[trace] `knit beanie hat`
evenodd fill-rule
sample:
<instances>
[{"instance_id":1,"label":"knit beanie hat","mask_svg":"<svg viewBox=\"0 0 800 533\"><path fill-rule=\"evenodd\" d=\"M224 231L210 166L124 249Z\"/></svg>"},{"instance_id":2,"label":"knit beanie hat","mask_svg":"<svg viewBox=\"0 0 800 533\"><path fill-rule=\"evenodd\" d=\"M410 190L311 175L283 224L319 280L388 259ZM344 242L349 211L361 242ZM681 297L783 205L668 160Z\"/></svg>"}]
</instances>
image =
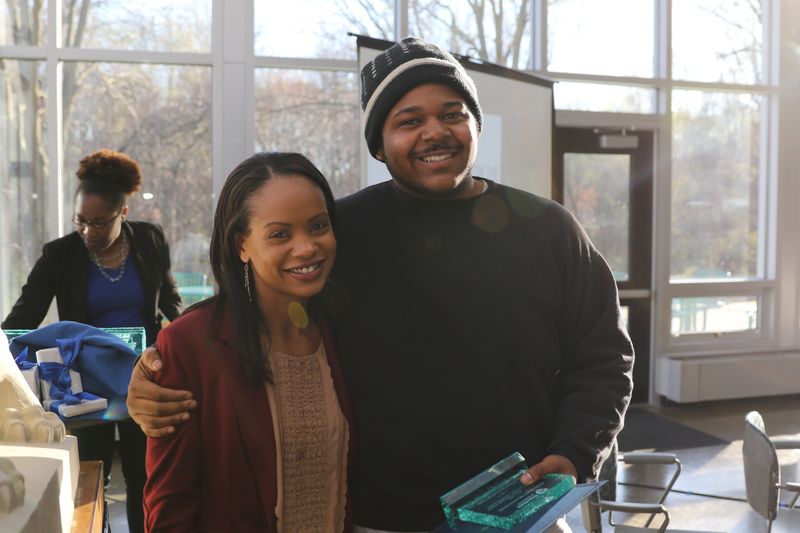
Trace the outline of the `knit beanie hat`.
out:
<instances>
[{"instance_id":1,"label":"knit beanie hat","mask_svg":"<svg viewBox=\"0 0 800 533\"><path fill-rule=\"evenodd\" d=\"M482 113L478 102L476 86L463 67L452 55L432 44L417 38L409 37L395 44L364 66L361 72L361 81L362 89L361 100L364 117L365 136L370 153L374 156L382 144L381 135L385 120L392 107L409 91L417 86L428 83L440 83L450 87L462 95L476 120L479 132L482 124Z\"/></svg>"}]
</instances>

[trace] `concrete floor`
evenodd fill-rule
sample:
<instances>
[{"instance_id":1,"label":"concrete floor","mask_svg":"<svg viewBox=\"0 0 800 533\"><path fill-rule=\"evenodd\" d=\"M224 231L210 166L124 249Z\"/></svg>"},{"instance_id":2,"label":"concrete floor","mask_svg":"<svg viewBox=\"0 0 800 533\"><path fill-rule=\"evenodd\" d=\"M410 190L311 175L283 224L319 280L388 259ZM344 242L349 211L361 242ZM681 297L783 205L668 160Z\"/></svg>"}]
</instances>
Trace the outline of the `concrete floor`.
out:
<instances>
[{"instance_id":1,"label":"concrete floor","mask_svg":"<svg viewBox=\"0 0 800 533\"><path fill-rule=\"evenodd\" d=\"M126 513L126 497L124 479L122 474L120 457L116 453L113 462L110 486L106 488L106 502L108 506L109 518L111 533L129 533L128 525Z\"/></svg>"},{"instance_id":2,"label":"concrete floor","mask_svg":"<svg viewBox=\"0 0 800 533\"><path fill-rule=\"evenodd\" d=\"M767 433L772 437L791 437L800 439L800 395L683 405L676 404L649 408L660 415L730 442L730 444L675 450L683 468L680 478L665 502L671 516L670 529L725 532L730 533L754 533L767 531L767 521L749 507L746 501L742 456L742 444L745 414L753 409L762 413ZM619 487L618 500L649 502L657 501L662 491L644 487L664 487L671 473L666 467L629 466L621 469L618 475ZM800 481L800 450L783 450L778 452L782 481ZM800 533L800 510L779 509L778 518L773 525L773 533ZM643 525L646 518L614 515L615 522L631 525ZM576 532L584 531L579 511L575 511L568 516L568 522ZM603 531L614 531L605 521ZM785 503L789 499L782 494L781 501Z\"/></svg>"},{"instance_id":3,"label":"concrete floor","mask_svg":"<svg viewBox=\"0 0 800 533\"><path fill-rule=\"evenodd\" d=\"M769 436L800 438L800 395L778 397L715 402L687 405L671 405L649 408L665 417L726 440L731 444L679 450L675 451L683 466L683 471L673 491L665 501L671 515L670 528L731 533L754 533L767 531L767 522L751 509L746 502L741 450L745 414L751 410L761 411ZM669 473L660 468L626 467L620 470L618 477L620 482L618 500L655 501L661 492L643 486L662 486ZM128 532L125 512L125 492L118 458L115 458L111 484L106 492L112 533ZM800 450L778 451L782 469L782 481L800 481ZM773 525L773 533L800 533L800 510L780 509L778 519ZM580 514L577 509L568 515L568 522L576 533L584 531ZM615 515L615 520L629 525L642 525L645 518L619 516ZM603 531L614 531L605 522Z\"/></svg>"}]
</instances>

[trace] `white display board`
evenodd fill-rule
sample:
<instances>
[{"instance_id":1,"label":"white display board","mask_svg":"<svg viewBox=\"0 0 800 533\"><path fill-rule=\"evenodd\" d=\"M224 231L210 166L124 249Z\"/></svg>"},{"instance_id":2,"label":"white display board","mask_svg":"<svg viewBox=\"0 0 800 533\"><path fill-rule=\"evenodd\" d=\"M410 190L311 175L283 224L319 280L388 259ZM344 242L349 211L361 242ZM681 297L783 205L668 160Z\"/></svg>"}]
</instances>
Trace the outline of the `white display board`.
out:
<instances>
[{"instance_id":1,"label":"white display board","mask_svg":"<svg viewBox=\"0 0 800 533\"><path fill-rule=\"evenodd\" d=\"M552 82L529 74L492 64L457 56L476 83L480 105L484 116L483 127L479 139L479 150L473 174L549 198L553 195L551 190L553 126L554 122ZM362 187L391 179L385 165L371 157L362 134L360 155L361 165ZM360 36L357 40L358 48L359 70L381 52L394 43Z\"/></svg>"}]
</instances>

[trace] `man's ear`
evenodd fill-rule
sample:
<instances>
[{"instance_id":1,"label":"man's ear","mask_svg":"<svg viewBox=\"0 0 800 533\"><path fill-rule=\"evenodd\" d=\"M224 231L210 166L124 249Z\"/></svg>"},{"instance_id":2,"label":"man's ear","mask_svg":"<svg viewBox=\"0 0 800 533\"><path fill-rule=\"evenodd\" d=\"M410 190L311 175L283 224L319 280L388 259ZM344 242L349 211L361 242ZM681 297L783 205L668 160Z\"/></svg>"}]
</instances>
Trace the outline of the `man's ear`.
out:
<instances>
[{"instance_id":1,"label":"man's ear","mask_svg":"<svg viewBox=\"0 0 800 533\"><path fill-rule=\"evenodd\" d=\"M385 163L386 162L384 153L383 148L379 148L376 152L375 154L375 158Z\"/></svg>"}]
</instances>

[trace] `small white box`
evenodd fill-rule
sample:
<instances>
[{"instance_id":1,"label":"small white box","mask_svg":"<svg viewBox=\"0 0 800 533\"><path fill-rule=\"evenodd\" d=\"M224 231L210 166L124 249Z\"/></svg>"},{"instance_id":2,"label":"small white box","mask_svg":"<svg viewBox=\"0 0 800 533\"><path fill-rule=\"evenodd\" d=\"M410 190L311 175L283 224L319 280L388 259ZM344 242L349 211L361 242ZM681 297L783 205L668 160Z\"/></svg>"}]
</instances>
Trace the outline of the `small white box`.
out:
<instances>
[{"instance_id":1,"label":"small white box","mask_svg":"<svg viewBox=\"0 0 800 533\"><path fill-rule=\"evenodd\" d=\"M38 366L33 366L35 367L25 370L20 370L28 386L36 397L41 401L40 384L39 371Z\"/></svg>"},{"instance_id":2,"label":"small white box","mask_svg":"<svg viewBox=\"0 0 800 533\"><path fill-rule=\"evenodd\" d=\"M104 410L107 408L107 400L104 398L99 398L92 400L81 400L80 404L69 405L67 404L62 404L58 406L58 411L61 416L65 418L76 416L93 412ZM49 404L46 404L44 408L49 409Z\"/></svg>"},{"instance_id":3,"label":"small white box","mask_svg":"<svg viewBox=\"0 0 800 533\"><path fill-rule=\"evenodd\" d=\"M41 349L36 352L36 358L38 363L50 362L55 363L63 363L63 359L58 348L51 348ZM77 371L70 369L71 388L72 394L80 394L83 390L80 375ZM50 393L50 382L44 380L40 380L41 393L40 397L43 404L51 400Z\"/></svg>"}]
</instances>

